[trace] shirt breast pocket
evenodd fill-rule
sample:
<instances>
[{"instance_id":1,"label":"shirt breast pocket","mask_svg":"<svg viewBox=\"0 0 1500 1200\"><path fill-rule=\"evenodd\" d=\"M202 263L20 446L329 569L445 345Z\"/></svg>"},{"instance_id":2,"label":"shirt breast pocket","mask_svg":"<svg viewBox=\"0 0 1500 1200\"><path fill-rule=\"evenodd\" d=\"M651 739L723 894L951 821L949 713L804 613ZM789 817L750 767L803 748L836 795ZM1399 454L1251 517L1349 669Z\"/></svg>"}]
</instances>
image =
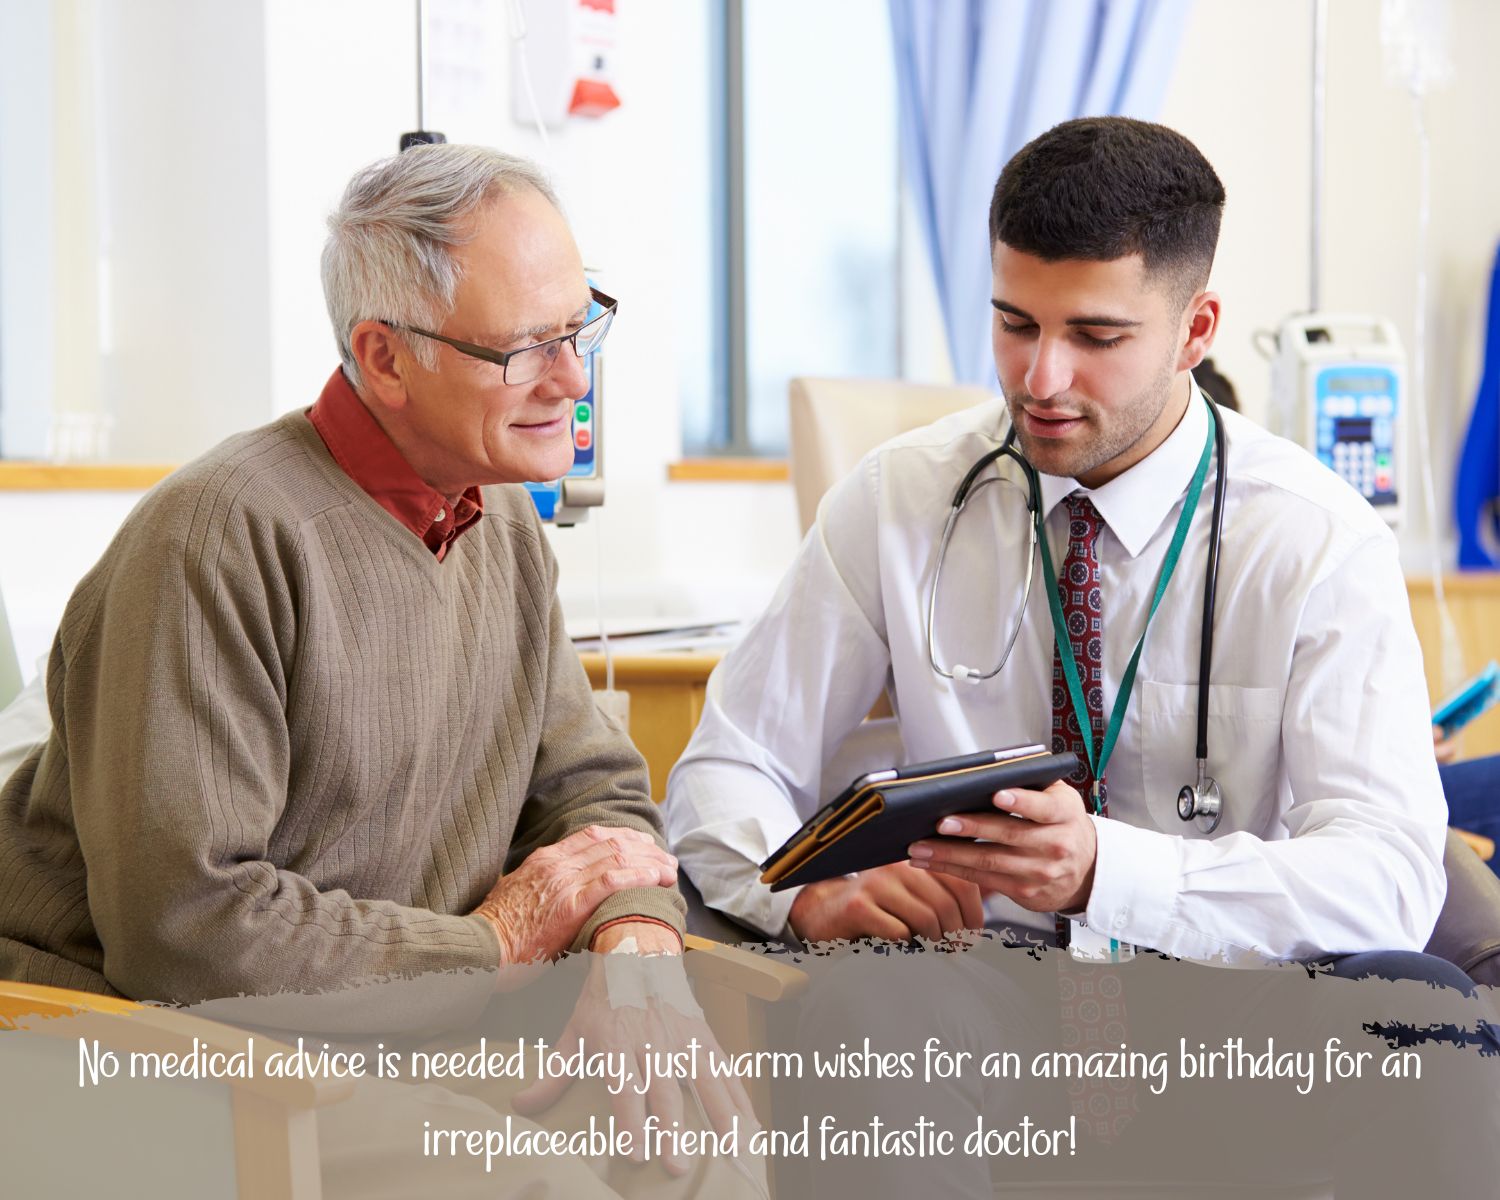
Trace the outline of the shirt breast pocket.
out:
<instances>
[{"instance_id":1,"label":"shirt breast pocket","mask_svg":"<svg viewBox=\"0 0 1500 1200\"><path fill-rule=\"evenodd\" d=\"M1219 782L1224 798L1223 817L1215 836L1246 829L1264 836L1276 806L1280 771L1281 690L1210 683L1208 702L1207 773ZM1175 804L1181 787L1195 782L1199 685L1144 681L1140 686L1140 741L1145 808L1153 825L1163 832L1203 838L1195 823L1180 821Z\"/></svg>"}]
</instances>

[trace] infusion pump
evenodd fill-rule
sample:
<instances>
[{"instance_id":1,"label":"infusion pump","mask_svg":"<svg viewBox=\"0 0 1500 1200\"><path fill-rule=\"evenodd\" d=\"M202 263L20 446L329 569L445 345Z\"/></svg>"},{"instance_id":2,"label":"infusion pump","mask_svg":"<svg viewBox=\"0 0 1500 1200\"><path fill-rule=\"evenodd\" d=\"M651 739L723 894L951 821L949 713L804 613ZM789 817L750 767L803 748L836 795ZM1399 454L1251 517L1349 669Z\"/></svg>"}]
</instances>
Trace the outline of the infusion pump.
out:
<instances>
[{"instance_id":1,"label":"infusion pump","mask_svg":"<svg viewBox=\"0 0 1500 1200\"><path fill-rule=\"evenodd\" d=\"M586 520L588 508L601 506L604 501L604 475L599 412L603 381L602 353L595 352L583 363L590 383L587 394L572 403L571 430L575 459L568 473L560 479L544 483L525 483L542 520L566 527Z\"/></svg>"},{"instance_id":2,"label":"infusion pump","mask_svg":"<svg viewBox=\"0 0 1500 1200\"><path fill-rule=\"evenodd\" d=\"M1404 440L1406 396L1405 358L1394 325L1383 317L1318 313L1293 316L1281 325L1271 371L1280 434L1302 444L1364 496L1391 525L1398 524L1404 514L1406 456Z\"/></svg>"}]
</instances>

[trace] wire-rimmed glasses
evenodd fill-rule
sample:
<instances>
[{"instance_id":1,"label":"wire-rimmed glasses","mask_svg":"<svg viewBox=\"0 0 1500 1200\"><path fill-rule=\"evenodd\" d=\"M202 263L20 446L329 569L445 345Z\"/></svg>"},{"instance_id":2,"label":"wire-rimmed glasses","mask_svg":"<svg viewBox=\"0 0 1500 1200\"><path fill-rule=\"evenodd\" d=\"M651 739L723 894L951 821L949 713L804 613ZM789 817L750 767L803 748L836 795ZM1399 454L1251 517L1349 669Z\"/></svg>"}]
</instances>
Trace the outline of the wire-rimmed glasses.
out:
<instances>
[{"instance_id":1,"label":"wire-rimmed glasses","mask_svg":"<svg viewBox=\"0 0 1500 1200\"><path fill-rule=\"evenodd\" d=\"M468 356L499 365L502 369L504 382L509 386L534 382L549 372L564 344L570 344L580 359L585 358L599 348L612 323L618 304L617 300L590 286L591 300L602 310L573 332L510 351L498 351L419 328L393 322L385 322L392 328L432 339L446 344Z\"/></svg>"}]
</instances>

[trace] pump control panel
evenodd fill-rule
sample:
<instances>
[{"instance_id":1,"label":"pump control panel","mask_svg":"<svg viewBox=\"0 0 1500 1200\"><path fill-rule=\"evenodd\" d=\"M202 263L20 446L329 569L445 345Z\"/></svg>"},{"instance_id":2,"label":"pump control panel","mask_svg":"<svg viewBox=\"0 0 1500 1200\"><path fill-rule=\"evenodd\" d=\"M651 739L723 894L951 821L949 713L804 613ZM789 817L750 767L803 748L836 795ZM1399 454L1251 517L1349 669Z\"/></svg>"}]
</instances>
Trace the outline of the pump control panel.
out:
<instances>
[{"instance_id":1,"label":"pump control panel","mask_svg":"<svg viewBox=\"0 0 1500 1200\"><path fill-rule=\"evenodd\" d=\"M1281 434L1300 442L1369 501L1393 526L1403 517L1404 459L1405 358L1393 325L1382 317L1304 314L1289 318L1278 332L1273 378Z\"/></svg>"},{"instance_id":2,"label":"pump control panel","mask_svg":"<svg viewBox=\"0 0 1500 1200\"><path fill-rule=\"evenodd\" d=\"M574 458L572 467L561 479L549 482L525 484L542 519L564 527L571 526L586 519L588 509L604 503L604 480L599 411L603 374L601 353L595 352L584 363L590 382L588 393L573 403L571 417Z\"/></svg>"}]
</instances>

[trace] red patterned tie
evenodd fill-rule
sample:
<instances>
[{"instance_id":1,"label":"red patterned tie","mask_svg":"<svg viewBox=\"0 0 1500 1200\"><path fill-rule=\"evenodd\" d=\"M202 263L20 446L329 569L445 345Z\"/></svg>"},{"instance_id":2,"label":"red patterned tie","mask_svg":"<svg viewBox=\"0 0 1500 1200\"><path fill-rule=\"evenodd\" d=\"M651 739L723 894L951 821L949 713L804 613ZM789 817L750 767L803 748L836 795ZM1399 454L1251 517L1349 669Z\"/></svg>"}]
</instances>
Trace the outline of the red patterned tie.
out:
<instances>
[{"instance_id":1,"label":"red patterned tie","mask_svg":"<svg viewBox=\"0 0 1500 1200\"><path fill-rule=\"evenodd\" d=\"M1102 596L1096 544L1103 522L1089 498L1075 494L1066 499L1069 517L1067 550L1059 577L1062 605L1096 748L1101 745L1104 732L1102 657ZM1064 959L1059 977L1060 1023L1064 1050L1084 1053L1118 1050L1128 1039L1121 971L1109 965L1092 966ZM1074 1112L1098 1141L1107 1145L1120 1135L1137 1111L1137 1098L1130 1080L1070 1080L1069 1093ZM1075 753L1080 766L1067 780L1087 798L1094 782L1080 724L1071 702L1060 656L1054 647L1052 751ZM1057 917L1059 939L1065 944L1069 928L1066 917ZM1100 787L1101 815L1108 816L1107 790Z\"/></svg>"},{"instance_id":2,"label":"red patterned tie","mask_svg":"<svg viewBox=\"0 0 1500 1200\"><path fill-rule=\"evenodd\" d=\"M1090 499L1076 493L1065 500L1069 514L1067 549L1059 579L1065 624L1069 633L1081 685L1088 708L1094 747L1101 745L1104 731L1102 659L1102 599L1096 541L1103 524ZM1073 752L1080 765L1067 780L1087 797L1094 781L1079 721L1071 703L1060 656L1055 646L1052 676L1052 746L1054 753ZM1103 815L1107 815L1107 798L1100 794L1105 803Z\"/></svg>"}]
</instances>

